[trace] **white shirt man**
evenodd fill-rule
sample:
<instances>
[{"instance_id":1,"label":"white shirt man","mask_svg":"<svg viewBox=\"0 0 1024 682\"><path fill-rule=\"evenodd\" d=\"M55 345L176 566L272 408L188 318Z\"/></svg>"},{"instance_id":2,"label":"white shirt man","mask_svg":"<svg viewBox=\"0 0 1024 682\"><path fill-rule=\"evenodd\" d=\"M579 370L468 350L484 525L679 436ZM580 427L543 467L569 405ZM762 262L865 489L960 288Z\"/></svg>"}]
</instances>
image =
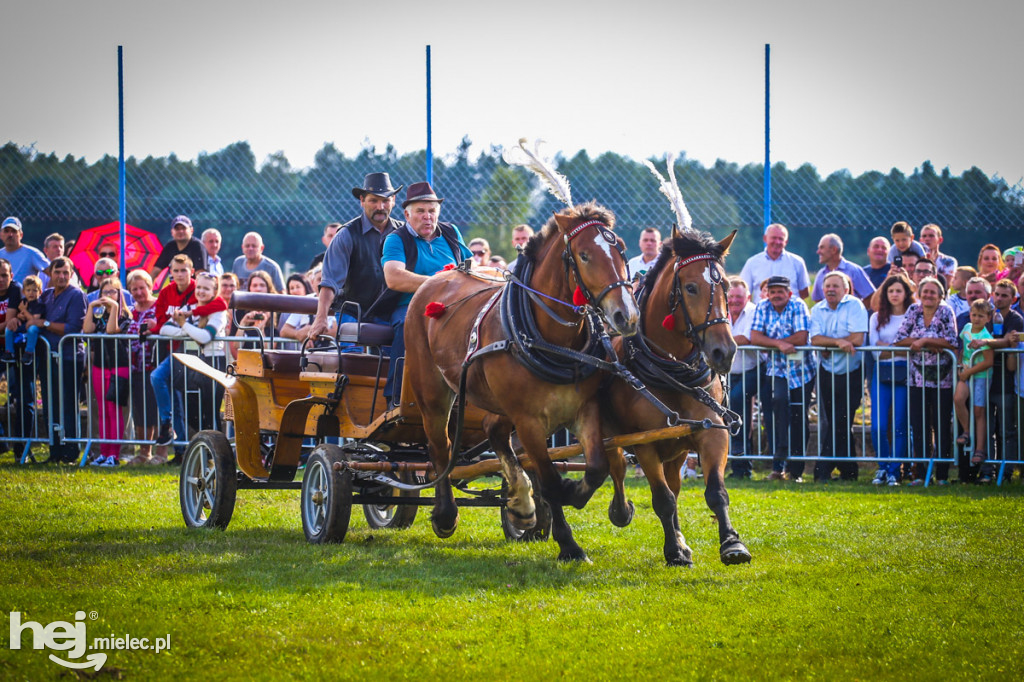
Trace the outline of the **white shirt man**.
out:
<instances>
[{"instance_id":1,"label":"white shirt man","mask_svg":"<svg viewBox=\"0 0 1024 682\"><path fill-rule=\"evenodd\" d=\"M649 268L653 266L658 257L661 245L661 238L660 233L656 228L648 227L641 232L639 243L641 253L628 261L627 265L629 278L634 279L639 276L646 273Z\"/></svg>"},{"instance_id":2,"label":"white shirt man","mask_svg":"<svg viewBox=\"0 0 1024 682\"><path fill-rule=\"evenodd\" d=\"M760 291L761 283L771 277L785 277L789 280L791 291L805 299L809 293L810 280L805 262L801 257L785 250L788 240L788 231L782 224L772 224L766 229L763 239L766 246L765 251L751 257L745 264L740 275L748 285L749 290L753 292Z\"/></svg>"},{"instance_id":3,"label":"white shirt man","mask_svg":"<svg viewBox=\"0 0 1024 682\"><path fill-rule=\"evenodd\" d=\"M224 269L223 262L219 254L222 243L222 237L220 232L212 227L203 231L201 238L202 243L206 253L207 271L219 277L224 274Z\"/></svg>"}]
</instances>

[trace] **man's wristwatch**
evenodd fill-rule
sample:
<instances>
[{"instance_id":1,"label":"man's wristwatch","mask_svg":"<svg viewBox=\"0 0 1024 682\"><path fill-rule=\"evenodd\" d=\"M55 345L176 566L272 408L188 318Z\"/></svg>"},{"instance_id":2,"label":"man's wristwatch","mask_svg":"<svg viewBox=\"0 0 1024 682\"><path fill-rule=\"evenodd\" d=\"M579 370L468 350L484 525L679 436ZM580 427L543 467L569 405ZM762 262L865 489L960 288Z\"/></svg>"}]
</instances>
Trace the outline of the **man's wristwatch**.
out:
<instances>
[{"instance_id":1,"label":"man's wristwatch","mask_svg":"<svg viewBox=\"0 0 1024 682\"><path fill-rule=\"evenodd\" d=\"M51 321L47 320L44 320L43 325L44 328L49 328L51 325Z\"/></svg>"}]
</instances>

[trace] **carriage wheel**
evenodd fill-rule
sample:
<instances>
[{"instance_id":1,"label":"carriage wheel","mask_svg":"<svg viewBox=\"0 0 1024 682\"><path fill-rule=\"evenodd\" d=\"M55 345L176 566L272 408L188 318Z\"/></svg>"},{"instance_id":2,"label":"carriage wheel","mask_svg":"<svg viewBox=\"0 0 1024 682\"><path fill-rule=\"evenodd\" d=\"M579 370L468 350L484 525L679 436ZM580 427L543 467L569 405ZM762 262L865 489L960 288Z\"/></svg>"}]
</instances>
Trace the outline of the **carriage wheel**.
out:
<instances>
[{"instance_id":1,"label":"carriage wheel","mask_svg":"<svg viewBox=\"0 0 1024 682\"><path fill-rule=\"evenodd\" d=\"M418 506L401 504L381 505L363 504L364 515L370 528L375 530L388 529L404 529L410 527L414 521L418 511ZM388 487L378 494L382 496L389 496L401 498L414 498L419 497L421 491L403 491ZM400 482L412 484L416 482L414 472L402 472L399 476Z\"/></svg>"},{"instance_id":2,"label":"carriage wheel","mask_svg":"<svg viewBox=\"0 0 1024 682\"><path fill-rule=\"evenodd\" d=\"M316 447L308 458L302 483L300 504L303 530L307 540L314 544L339 543L343 541L348 529L351 514L352 496L352 476L350 471L334 471L334 463L346 461L345 455L339 446L323 444Z\"/></svg>"},{"instance_id":3,"label":"carriage wheel","mask_svg":"<svg viewBox=\"0 0 1024 682\"><path fill-rule=\"evenodd\" d=\"M552 517L550 507L540 494L540 485L536 475L531 471L527 471L533 490L533 494L536 510L536 524L532 529L524 530L515 527L512 522L505 506L500 507L500 516L502 529L507 540L519 542L547 541L550 536ZM508 490L507 481L502 481L502 496L507 498Z\"/></svg>"},{"instance_id":4,"label":"carriage wheel","mask_svg":"<svg viewBox=\"0 0 1024 682\"><path fill-rule=\"evenodd\" d=\"M206 430L198 432L190 443L184 457L180 475L179 494L180 506L186 525L193 528L213 528L226 529L231 519L235 503L237 482L234 453L225 435L219 431Z\"/></svg>"}]
</instances>

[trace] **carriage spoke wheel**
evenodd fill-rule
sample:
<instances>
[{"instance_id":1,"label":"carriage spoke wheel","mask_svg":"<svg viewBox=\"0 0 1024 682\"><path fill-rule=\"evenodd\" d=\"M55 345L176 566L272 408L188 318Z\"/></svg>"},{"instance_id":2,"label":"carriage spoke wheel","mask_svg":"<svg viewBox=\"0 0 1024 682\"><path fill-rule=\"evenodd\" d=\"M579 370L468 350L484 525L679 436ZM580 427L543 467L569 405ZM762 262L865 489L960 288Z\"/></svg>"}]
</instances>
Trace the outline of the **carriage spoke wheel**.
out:
<instances>
[{"instance_id":1,"label":"carriage spoke wheel","mask_svg":"<svg viewBox=\"0 0 1024 682\"><path fill-rule=\"evenodd\" d=\"M505 505L500 508L500 517L502 529L507 540L519 542L547 541L550 536L552 521L551 509L540 493L540 484L538 478L533 472L528 470L527 474L531 481L536 511L536 524L532 529L524 530L516 527L512 522ZM502 480L502 498L508 498L508 483Z\"/></svg>"},{"instance_id":2,"label":"carriage spoke wheel","mask_svg":"<svg viewBox=\"0 0 1024 682\"><path fill-rule=\"evenodd\" d=\"M339 446L323 444L314 449L308 458L302 483L300 504L303 530L308 541L315 544L334 543L342 542L347 532L350 520L352 500L352 477L349 471L334 471L334 464L345 461L345 455Z\"/></svg>"},{"instance_id":3,"label":"carriage spoke wheel","mask_svg":"<svg viewBox=\"0 0 1024 682\"><path fill-rule=\"evenodd\" d=\"M417 514L418 507L414 505L394 504L388 505L380 505L364 504L363 509L364 515L370 528L375 530L386 529L405 529L412 525ZM414 498L419 497L420 491L402 491L388 487L377 494L381 496L389 496L401 498ZM417 483L414 472L403 472L398 476L401 482L411 484Z\"/></svg>"},{"instance_id":4,"label":"carriage spoke wheel","mask_svg":"<svg viewBox=\"0 0 1024 682\"><path fill-rule=\"evenodd\" d=\"M179 480L179 498L182 514L187 526L194 528L226 528L231 520L235 503L237 482L234 454L226 437L219 431L205 430L199 432L191 441L185 454Z\"/></svg>"}]
</instances>

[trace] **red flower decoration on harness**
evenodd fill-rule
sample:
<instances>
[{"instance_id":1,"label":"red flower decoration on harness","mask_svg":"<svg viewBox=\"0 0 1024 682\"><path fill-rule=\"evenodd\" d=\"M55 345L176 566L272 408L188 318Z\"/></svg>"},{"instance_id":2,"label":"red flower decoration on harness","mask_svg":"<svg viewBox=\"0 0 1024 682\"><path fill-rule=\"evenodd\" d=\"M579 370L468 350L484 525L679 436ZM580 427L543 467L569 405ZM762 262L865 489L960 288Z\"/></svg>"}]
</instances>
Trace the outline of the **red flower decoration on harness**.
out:
<instances>
[{"instance_id":1,"label":"red flower decoration on harness","mask_svg":"<svg viewBox=\"0 0 1024 682\"><path fill-rule=\"evenodd\" d=\"M435 319L441 318L446 310L446 306L442 303L434 301L427 304L424 312L425 316Z\"/></svg>"},{"instance_id":2,"label":"red flower decoration on harness","mask_svg":"<svg viewBox=\"0 0 1024 682\"><path fill-rule=\"evenodd\" d=\"M457 265L453 263L450 263L446 265L441 269L442 272L452 270L457 268Z\"/></svg>"},{"instance_id":3,"label":"red flower decoration on harness","mask_svg":"<svg viewBox=\"0 0 1024 682\"><path fill-rule=\"evenodd\" d=\"M673 314L669 314L663 319L661 324L665 329L670 330L674 330L675 326L675 319Z\"/></svg>"},{"instance_id":4,"label":"red flower decoration on harness","mask_svg":"<svg viewBox=\"0 0 1024 682\"><path fill-rule=\"evenodd\" d=\"M574 306L583 306L587 304L587 300L581 288L578 285L573 294L573 298L572 298Z\"/></svg>"}]
</instances>

